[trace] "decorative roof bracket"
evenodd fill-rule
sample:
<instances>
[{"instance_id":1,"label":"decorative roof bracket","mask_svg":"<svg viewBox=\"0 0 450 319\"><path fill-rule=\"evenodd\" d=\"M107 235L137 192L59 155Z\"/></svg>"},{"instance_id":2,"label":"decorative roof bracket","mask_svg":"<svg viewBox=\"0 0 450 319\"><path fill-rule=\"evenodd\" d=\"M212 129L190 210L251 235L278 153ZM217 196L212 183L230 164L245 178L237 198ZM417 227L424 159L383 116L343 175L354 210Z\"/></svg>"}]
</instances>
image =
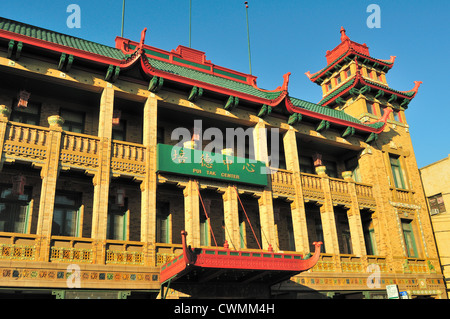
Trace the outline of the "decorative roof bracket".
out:
<instances>
[{"instance_id":1,"label":"decorative roof bracket","mask_svg":"<svg viewBox=\"0 0 450 319\"><path fill-rule=\"evenodd\" d=\"M148 88L149 91L153 93L157 93L159 91L163 84L164 80L162 77L153 76L153 77L150 81Z\"/></svg>"},{"instance_id":2,"label":"decorative roof bracket","mask_svg":"<svg viewBox=\"0 0 450 319\"><path fill-rule=\"evenodd\" d=\"M379 90L375 96L376 99L380 98L378 97L383 97L385 93L383 90Z\"/></svg>"},{"instance_id":3,"label":"decorative roof bracket","mask_svg":"<svg viewBox=\"0 0 450 319\"><path fill-rule=\"evenodd\" d=\"M294 125L298 123L302 120L302 114L298 113L294 113L292 114L291 114L288 120L288 124L292 126L293 125Z\"/></svg>"},{"instance_id":4,"label":"decorative roof bracket","mask_svg":"<svg viewBox=\"0 0 450 319\"><path fill-rule=\"evenodd\" d=\"M67 64L66 61L66 57L67 57L66 53L62 53L61 55L57 69L60 71L65 71L66 73L69 72L73 63L74 59L73 55L69 55L67 59Z\"/></svg>"},{"instance_id":5,"label":"decorative roof bracket","mask_svg":"<svg viewBox=\"0 0 450 319\"><path fill-rule=\"evenodd\" d=\"M341 106L345 105L346 101L340 97L336 98L335 102L339 105Z\"/></svg>"},{"instance_id":6,"label":"decorative roof bracket","mask_svg":"<svg viewBox=\"0 0 450 319\"><path fill-rule=\"evenodd\" d=\"M342 134L341 136L344 138L348 137L349 136L353 136L355 133L355 128L349 126Z\"/></svg>"},{"instance_id":7,"label":"decorative roof bracket","mask_svg":"<svg viewBox=\"0 0 450 319\"><path fill-rule=\"evenodd\" d=\"M224 110L225 109L229 111L230 111L239 104L239 99L238 97L230 96L229 97L227 101L224 106Z\"/></svg>"},{"instance_id":8,"label":"decorative roof bracket","mask_svg":"<svg viewBox=\"0 0 450 319\"><path fill-rule=\"evenodd\" d=\"M353 87L354 88L352 88L349 90L349 94L353 96L358 96L360 94L360 90L357 89Z\"/></svg>"},{"instance_id":9,"label":"decorative roof bracket","mask_svg":"<svg viewBox=\"0 0 450 319\"><path fill-rule=\"evenodd\" d=\"M17 44L17 47L15 41L11 39L8 44L7 58L10 59L12 58L16 60L19 60L23 46L23 44L20 40ZM14 58L13 55L14 47L16 47L16 52Z\"/></svg>"},{"instance_id":10,"label":"decorative roof bracket","mask_svg":"<svg viewBox=\"0 0 450 319\"><path fill-rule=\"evenodd\" d=\"M360 89L359 92L360 94L364 94L371 91L371 90L370 86L366 85Z\"/></svg>"},{"instance_id":11,"label":"decorative roof bracket","mask_svg":"<svg viewBox=\"0 0 450 319\"><path fill-rule=\"evenodd\" d=\"M265 117L266 116L271 114L272 108L272 107L265 104L261 107L261 108L257 116L261 118Z\"/></svg>"},{"instance_id":12,"label":"decorative roof bracket","mask_svg":"<svg viewBox=\"0 0 450 319\"><path fill-rule=\"evenodd\" d=\"M365 142L368 143L370 143L377 140L378 139L378 135L380 134L377 134L373 132L372 132L366 140Z\"/></svg>"},{"instance_id":13,"label":"decorative roof bracket","mask_svg":"<svg viewBox=\"0 0 450 319\"><path fill-rule=\"evenodd\" d=\"M325 120L322 120L317 127L316 130L318 132L325 130L328 130L330 126L330 122Z\"/></svg>"},{"instance_id":14,"label":"decorative roof bracket","mask_svg":"<svg viewBox=\"0 0 450 319\"><path fill-rule=\"evenodd\" d=\"M105 78L106 81L110 82L114 82L116 81L118 77L120 72L120 68L119 66L109 65Z\"/></svg>"},{"instance_id":15,"label":"decorative roof bracket","mask_svg":"<svg viewBox=\"0 0 450 319\"><path fill-rule=\"evenodd\" d=\"M397 100L397 95L396 94L392 94L388 101L390 103Z\"/></svg>"},{"instance_id":16,"label":"decorative roof bracket","mask_svg":"<svg viewBox=\"0 0 450 319\"><path fill-rule=\"evenodd\" d=\"M410 102L412 100L405 98L400 105L402 107L407 107L407 106Z\"/></svg>"},{"instance_id":17,"label":"decorative roof bracket","mask_svg":"<svg viewBox=\"0 0 450 319\"><path fill-rule=\"evenodd\" d=\"M203 89L199 87L195 86L191 89L189 96L188 95L188 99L190 102L194 102L198 100L203 94Z\"/></svg>"}]
</instances>

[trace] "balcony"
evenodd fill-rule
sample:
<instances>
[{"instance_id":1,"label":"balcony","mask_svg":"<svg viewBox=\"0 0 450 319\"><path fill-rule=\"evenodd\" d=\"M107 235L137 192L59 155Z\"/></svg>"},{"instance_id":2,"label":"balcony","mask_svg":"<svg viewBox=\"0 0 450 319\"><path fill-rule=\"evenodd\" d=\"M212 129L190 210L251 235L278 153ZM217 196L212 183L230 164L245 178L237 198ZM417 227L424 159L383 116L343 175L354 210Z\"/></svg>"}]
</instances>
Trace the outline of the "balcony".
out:
<instances>
[{"instance_id":1,"label":"balcony","mask_svg":"<svg viewBox=\"0 0 450 319\"><path fill-rule=\"evenodd\" d=\"M407 204L415 204L414 197L414 192L410 190L404 189L395 188L391 187L390 189L391 191L391 195L392 201Z\"/></svg>"},{"instance_id":2,"label":"balcony","mask_svg":"<svg viewBox=\"0 0 450 319\"><path fill-rule=\"evenodd\" d=\"M48 158L48 142L49 128L13 122L8 122L5 136L4 147L5 161L12 162L19 160L32 163L38 166L44 164ZM60 153L60 161L62 169L80 169L93 174L97 171L99 165L100 147L101 140L99 137L65 131L63 130L61 138L62 141ZM121 175L130 176L137 178L143 178L146 172L145 159L145 153L146 149L143 145L132 143L113 140L111 147L111 164L112 174L117 177Z\"/></svg>"},{"instance_id":3,"label":"balcony","mask_svg":"<svg viewBox=\"0 0 450 319\"><path fill-rule=\"evenodd\" d=\"M293 178L293 174L291 171L271 168L272 174L271 173L272 189L273 193L283 196L295 195L295 187Z\"/></svg>"}]
</instances>

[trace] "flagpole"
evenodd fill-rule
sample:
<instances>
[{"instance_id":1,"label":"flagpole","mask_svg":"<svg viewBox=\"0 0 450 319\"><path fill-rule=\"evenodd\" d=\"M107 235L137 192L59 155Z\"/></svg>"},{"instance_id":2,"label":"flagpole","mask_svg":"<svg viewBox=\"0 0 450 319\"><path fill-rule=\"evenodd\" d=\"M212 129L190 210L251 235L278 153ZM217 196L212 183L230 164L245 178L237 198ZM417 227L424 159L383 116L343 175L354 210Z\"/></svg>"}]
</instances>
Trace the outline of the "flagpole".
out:
<instances>
[{"instance_id":1,"label":"flagpole","mask_svg":"<svg viewBox=\"0 0 450 319\"><path fill-rule=\"evenodd\" d=\"M121 37L123 37L124 31L124 23L125 7L125 0L123 0L122 16L122 20L121 33Z\"/></svg>"},{"instance_id":2,"label":"flagpole","mask_svg":"<svg viewBox=\"0 0 450 319\"><path fill-rule=\"evenodd\" d=\"M252 74L251 57L250 40L249 26L248 15L248 3L249 2L245 1L246 14L247 26L247 32L248 46L249 64L250 75Z\"/></svg>"},{"instance_id":3,"label":"flagpole","mask_svg":"<svg viewBox=\"0 0 450 319\"><path fill-rule=\"evenodd\" d=\"M191 26L192 10L192 0L189 0L189 47L191 47Z\"/></svg>"}]
</instances>

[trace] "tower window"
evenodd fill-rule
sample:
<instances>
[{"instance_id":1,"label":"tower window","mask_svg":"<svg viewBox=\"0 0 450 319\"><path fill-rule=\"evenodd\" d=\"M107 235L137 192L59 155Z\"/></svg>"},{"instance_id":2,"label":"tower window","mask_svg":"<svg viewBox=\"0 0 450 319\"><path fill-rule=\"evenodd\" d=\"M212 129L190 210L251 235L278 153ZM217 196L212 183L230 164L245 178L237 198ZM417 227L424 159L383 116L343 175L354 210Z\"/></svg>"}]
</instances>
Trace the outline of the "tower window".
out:
<instances>
[{"instance_id":1,"label":"tower window","mask_svg":"<svg viewBox=\"0 0 450 319\"><path fill-rule=\"evenodd\" d=\"M336 82L338 86L342 81L340 76L339 75L336 79Z\"/></svg>"},{"instance_id":2,"label":"tower window","mask_svg":"<svg viewBox=\"0 0 450 319\"><path fill-rule=\"evenodd\" d=\"M405 189L406 189L403 175L399 157L394 155L390 155L389 157L391 166L392 174L393 174L394 182L396 188Z\"/></svg>"},{"instance_id":3,"label":"tower window","mask_svg":"<svg viewBox=\"0 0 450 319\"><path fill-rule=\"evenodd\" d=\"M347 78L351 76L351 70L349 67L345 72Z\"/></svg>"},{"instance_id":4,"label":"tower window","mask_svg":"<svg viewBox=\"0 0 450 319\"><path fill-rule=\"evenodd\" d=\"M332 85L331 82L327 84L327 91L330 91L332 89Z\"/></svg>"},{"instance_id":5,"label":"tower window","mask_svg":"<svg viewBox=\"0 0 450 319\"><path fill-rule=\"evenodd\" d=\"M367 112L371 114L374 114L374 107L373 103L367 102L366 104L367 108Z\"/></svg>"}]
</instances>

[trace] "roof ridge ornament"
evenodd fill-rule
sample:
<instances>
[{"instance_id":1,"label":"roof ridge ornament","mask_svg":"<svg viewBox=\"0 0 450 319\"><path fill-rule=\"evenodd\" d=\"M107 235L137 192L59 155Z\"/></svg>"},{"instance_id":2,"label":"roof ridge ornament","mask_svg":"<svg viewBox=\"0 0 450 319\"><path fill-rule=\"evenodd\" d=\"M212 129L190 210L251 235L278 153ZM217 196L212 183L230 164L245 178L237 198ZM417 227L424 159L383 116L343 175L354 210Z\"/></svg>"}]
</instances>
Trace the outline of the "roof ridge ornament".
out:
<instances>
[{"instance_id":1,"label":"roof ridge ornament","mask_svg":"<svg viewBox=\"0 0 450 319\"><path fill-rule=\"evenodd\" d=\"M145 27L141 32L141 36L139 45L139 49L143 49L144 44L145 40L145 39L147 28Z\"/></svg>"},{"instance_id":2,"label":"roof ridge ornament","mask_svg":"<svg viewBox=\"0 0 450 319\"><path fill-rule=\"evenodd\" d=\"M346 32L346 31L342 25L340 30L341 36L341 42L343 42L347 40L350 40L348 36L347 36L345 32Z\"/></svg>"}]
</instances>

